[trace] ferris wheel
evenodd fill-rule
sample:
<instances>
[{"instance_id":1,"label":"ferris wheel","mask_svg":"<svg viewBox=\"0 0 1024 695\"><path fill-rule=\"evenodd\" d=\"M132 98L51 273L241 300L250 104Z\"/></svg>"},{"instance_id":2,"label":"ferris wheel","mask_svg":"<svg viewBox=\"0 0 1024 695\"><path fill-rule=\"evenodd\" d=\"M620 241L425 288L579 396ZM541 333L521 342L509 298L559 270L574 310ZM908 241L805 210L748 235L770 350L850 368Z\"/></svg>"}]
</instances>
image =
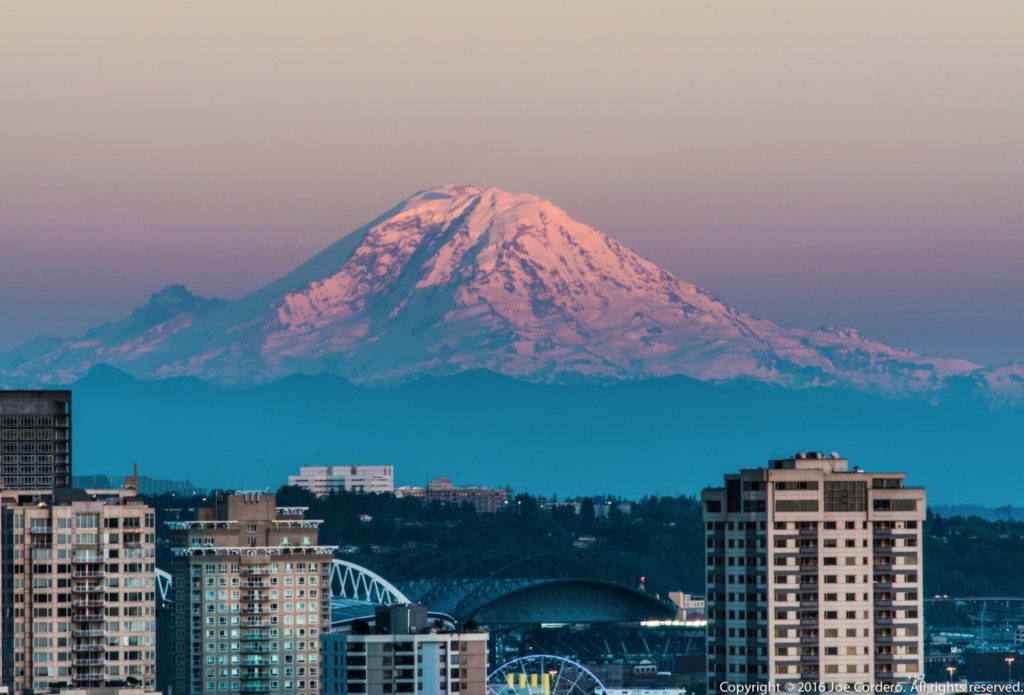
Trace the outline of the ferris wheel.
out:
<instances>
[{"instance_id":1,"label":"ferris wheel","mask_svg":"<svg viewBox=\"0 0 1024 695\"><path fill-rule=\"evenodd\" d=\"M606 695L606 688L598 678L582 664L561 656L537 654L518 658L508 662L494 670L488 677L488 695Z\"/></svg>"}]
</instances>

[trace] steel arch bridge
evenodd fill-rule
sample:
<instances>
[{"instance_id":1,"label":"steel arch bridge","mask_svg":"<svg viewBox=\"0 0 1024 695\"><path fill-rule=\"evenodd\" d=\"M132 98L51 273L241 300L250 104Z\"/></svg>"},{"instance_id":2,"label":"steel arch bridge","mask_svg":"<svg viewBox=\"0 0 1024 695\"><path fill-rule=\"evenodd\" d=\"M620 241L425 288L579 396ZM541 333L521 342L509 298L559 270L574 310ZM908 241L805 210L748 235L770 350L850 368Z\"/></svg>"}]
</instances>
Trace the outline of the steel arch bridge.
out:
<instances>
[{"instance_id":1,"label":"steel arch bridge","mask_svg":"<svg viewBox=\"0 0 1024 695\"><path fill-rule=\"evenodd\" d=\"M345 560L334 559L332 565L330 587L332 599L349 599L376 605L385 605L413 603L404 593L384 578L367 568Z\"/></svg>"}]
</instances>

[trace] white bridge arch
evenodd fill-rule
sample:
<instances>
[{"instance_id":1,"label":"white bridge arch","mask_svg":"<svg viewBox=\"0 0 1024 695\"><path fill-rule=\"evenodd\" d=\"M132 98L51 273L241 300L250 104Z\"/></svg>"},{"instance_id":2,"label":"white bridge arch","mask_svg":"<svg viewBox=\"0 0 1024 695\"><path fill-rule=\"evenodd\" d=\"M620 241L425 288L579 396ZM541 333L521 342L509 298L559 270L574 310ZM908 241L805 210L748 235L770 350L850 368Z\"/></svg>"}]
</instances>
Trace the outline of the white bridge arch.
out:
<instances>
[{"instance_id":1,"label":"white bridge arch","mask_svg":"<svg viewBox=\"0 0 1024 695\"><path fill-rule=\"evenodd\" d=\"M167 572L158 568L155 570L156 576L156 584L159 600L164 604L173 602L173 583L172 576Z\"/></svg>"},{"instance_id":2,"label":"white bridge arch","mask_svg":"<svg viewBox=\"0 0 1024 695\"><path fill-rule=\"evenodd\" d=\"M412 602L403 592L378 574L364 567L345 560L333 559L330 584L331 597L356 600L378 605L406 604Z\"/></svg>"},{"instance_id":3,"label":"white bridge arch","mask_svg":"<svg viewBox=\"0 0 1024 695\"><path fill-rule=\"evenodd\" d=\"M384 605L412 603L400 590L381 576L366 568L345 560L333 559L330 578L331 599L349 599L377 605ZM173 600L173 582L171 574L159 568L156 571L156 582L158 595L161 602L170 604Z\"/></svg>"}]
</instances>

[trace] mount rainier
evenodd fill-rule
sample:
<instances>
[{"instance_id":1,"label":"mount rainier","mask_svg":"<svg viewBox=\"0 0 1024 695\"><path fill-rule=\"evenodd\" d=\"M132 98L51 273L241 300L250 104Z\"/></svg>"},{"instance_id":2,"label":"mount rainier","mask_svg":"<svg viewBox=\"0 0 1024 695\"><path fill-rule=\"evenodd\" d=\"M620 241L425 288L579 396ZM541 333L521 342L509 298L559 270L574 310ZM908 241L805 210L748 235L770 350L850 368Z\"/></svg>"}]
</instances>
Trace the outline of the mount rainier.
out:
<instances>
[{"instance_id":1,"label":"mount rainier","mask_svg":"<svg viewBox=\"0 0 1024 695\"><path fill-rule=\"evenodd\" d=\"M675 276L592 227L574 220L558 207L539 197L470 186L444 186L417 192L380 217L332 245L284 277L236 301L202 299L176 284L157 292L127 319L94 328L76 339L38 338L0 356L0 382L9 385L55 385L73 382L98 364L109 364L142 379L194 376L222 385L244 385L272 380L294 373L331 373L359 383L391 382L422 374L444 375L473 370L487 370L530 381L577 379L638 379L681 374L706 381L755 380L791 387L838 386L895 397L936 394L958 380L992 395L1015 398L1024 394L1024 369L1014 364L990 369L965 360L931 358L875 341L847 328L809 330L785 328L729 307L709 292Z\"/></svg>"}]
</instances>

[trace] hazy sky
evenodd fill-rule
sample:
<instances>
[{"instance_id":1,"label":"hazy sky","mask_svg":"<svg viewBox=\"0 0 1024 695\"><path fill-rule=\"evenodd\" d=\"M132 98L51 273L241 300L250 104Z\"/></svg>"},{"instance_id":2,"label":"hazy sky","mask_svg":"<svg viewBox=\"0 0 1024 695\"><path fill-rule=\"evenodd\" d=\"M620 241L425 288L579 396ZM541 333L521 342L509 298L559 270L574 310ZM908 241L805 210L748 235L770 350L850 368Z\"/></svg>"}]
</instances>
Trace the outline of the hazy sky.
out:
<instances>
[{"instance_id":1,"label":"hazy sky","mask_svg":"<svg viewBox=\"0 0 1024 695\"><path fill-rule=\"evenodd\" d=\"M550 2L132 2L21 2L0 4L0 350L39 333L66 335L124 315L162 285L183 281L197 292L235 298L270 280L416 190L443 183L477 183L541 195L741 309L790 325L842 324L921 351L994 363L1024 356L1024 2L959 2Z\"/></svg>"}]
</instances>

